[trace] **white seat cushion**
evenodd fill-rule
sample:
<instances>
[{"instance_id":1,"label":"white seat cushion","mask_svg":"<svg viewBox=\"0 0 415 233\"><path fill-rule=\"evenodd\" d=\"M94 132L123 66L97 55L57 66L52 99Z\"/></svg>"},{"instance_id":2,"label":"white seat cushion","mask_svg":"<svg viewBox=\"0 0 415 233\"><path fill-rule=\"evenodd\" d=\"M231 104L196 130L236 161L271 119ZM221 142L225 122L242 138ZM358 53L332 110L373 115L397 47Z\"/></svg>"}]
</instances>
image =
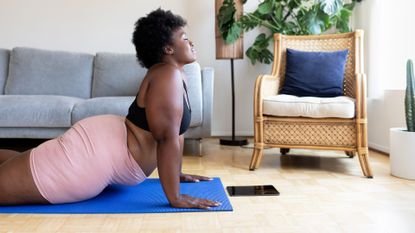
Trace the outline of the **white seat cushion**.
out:
<instances>
[{"instance_id":1,"label":"white seat cushion","mask_svg":"<svg viewBox=\"0 0 415 233\"><path fill-rule=\"evenodd\" d=\"M265 115L297 117L324 118L328 117L343 118L353 118L355 115L355 99L345 96L327 98L313 97L297 97L297 96L281 94L281 95L270 96L263 99L263 112Z\"/></svg>"}]
</instances>

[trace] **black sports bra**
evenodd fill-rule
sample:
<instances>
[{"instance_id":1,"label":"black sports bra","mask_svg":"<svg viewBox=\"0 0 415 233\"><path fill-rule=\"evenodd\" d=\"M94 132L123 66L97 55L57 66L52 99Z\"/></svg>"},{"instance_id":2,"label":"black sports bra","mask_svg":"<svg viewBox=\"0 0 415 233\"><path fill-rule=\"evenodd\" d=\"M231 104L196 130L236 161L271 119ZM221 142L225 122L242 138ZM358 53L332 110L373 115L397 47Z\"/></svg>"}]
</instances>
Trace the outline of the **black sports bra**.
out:
<instances>
[{"instance_id":1,"label":"black sports bra","mask_svg":"<svg viewBox=\"0 0 415 233\"><path fill-rule=\"evenodd\" d=\"M131 105L130 105L128 113L126 117L129 120L135 125L138 127L147 131L150 131L148 124L148 121L147 121L145 108L142 108L138 106L137 101L138 93L135 99ZM183 80L183 84L186 95L187 100L187 104L184 95L183 98L183 115L180 127L180 135L184 133L189 127L191 119L191 111L187 88L185 83Z\"/></svg>"}]
</instances>

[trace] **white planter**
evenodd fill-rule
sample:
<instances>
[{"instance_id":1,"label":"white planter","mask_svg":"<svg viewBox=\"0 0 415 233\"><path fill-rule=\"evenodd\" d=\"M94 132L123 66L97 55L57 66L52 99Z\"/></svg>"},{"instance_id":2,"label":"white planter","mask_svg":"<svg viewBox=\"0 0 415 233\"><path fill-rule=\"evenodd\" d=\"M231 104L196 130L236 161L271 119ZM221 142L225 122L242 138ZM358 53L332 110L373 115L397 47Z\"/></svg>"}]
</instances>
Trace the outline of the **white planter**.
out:
<instances>
[{"instance_id":1,"label":"white planter","mask_svg":"<svg viewBox=\"0 0 415 233\"><path fill-rule=\"evenodd\" d=\"M409 132L404 128L390 128L390 152L391 174L395 176L406 179L411 179L415 180L415 132Z\"/></svg>"}]
</instances>

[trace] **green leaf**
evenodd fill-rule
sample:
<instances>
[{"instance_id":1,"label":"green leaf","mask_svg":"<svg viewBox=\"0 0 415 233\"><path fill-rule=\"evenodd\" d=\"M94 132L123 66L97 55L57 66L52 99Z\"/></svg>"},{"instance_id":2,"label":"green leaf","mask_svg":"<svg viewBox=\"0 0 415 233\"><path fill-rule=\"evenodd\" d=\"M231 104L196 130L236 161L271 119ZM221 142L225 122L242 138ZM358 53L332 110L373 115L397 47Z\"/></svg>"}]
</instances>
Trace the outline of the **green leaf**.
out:
<instances>
[{"instance_id":1,"label":"green leaf","mask_svg":"<svg viewBox=\"0 0 415 233\"><path fill-rule=\"evenodd\" d=\"M300 6L301 4L301 0L290 0L288 3L288 8L291 10L296 8Z\"/></svg>"},{"instance_id":2,"label":"green leaf","mask_svg":"<svg viewBox=\"0 0 415 233\"><path fill-rule=\"evenodd\" d=\"M264 44L263 41L266 41L266 34L264 33L260 33L262 34L259 34L256 38L254 42L254 44Z\"/></svg>"},{"instance_id":3,"label":"green leaf","mask_svg":"<svg viewBox=\"0 0 415 233\"><path fill-rule=\"evenodd\" d=\"M225 42L226 44L230 44L234 42L239 38L242 31L240 24L236 23L234 23L228 31L226 35Z\"/></svg>"},{"instance_id":4,"label":"green leaf","mask_svg":"<svg viewBox=\"0 0 415 233\"><path fill-rule=\"evenodd\" d=\"M320 3L321 8L326 14L332 16L330 15L335 15L343 6L343 0L317 0L317 3Z\"/></svg>"},{"instance_id":5,"label":"green leaf","mask_svg":"<svg viewBox=\"0 0 415 233\"><path fill-rule=\"evenodd\" d=\"M345 20L349 20L350 16L352 15L352 11L346 8L344 8L340 10L340 15L341 19Z\"/></svg>"},{"instance_id":6,"label":"green leaf","mask_svg":"<svg viewBox=\"0 0 415 233\"><path fill-rule=\"evenodd\" d=\"M284 25L284 29L283 33L288 35L292 35L296 34L296 32L298 29L298 25L295 23L291 21L289 22L288 22Z\"/></svg>"},{"instance_id":7,"label":"green leaf","mask_svg":"<svg viewBox=\"0 0 415 233\"><path fill-rule=\"evenodd\" d=\"M244 15L240 18L240 22L243 29L246 31L252 30L254 28L258 26L260 26L261 20L256 19L253 15L252 13L247 13L249 14Z\"/></svg>"},{"instance_id":8,"label":"green leaf","mask_svg":"<svg viewBox=\"0 0 415 233\"><path fill-rule=\"evenodd\" d=\"M339 32L343 33L350 32L350 28L348 24L348 22L343 21L339 21L336 23L336 27L339 31Z\"/></svg>"},{"instance_id":9,"label":"green leaf","mask_svg":"<svg viewBox=\"0 0 415 233\"><path fill-rule=\"evenodd\" d=\"M262 63L270 64L272 62L273 58L273 54L267 49L269 45L270 40L272 39L272 35L267 37L265 33L261 33L261 34L257 36L253 45L246 51L246 55L250 58L252 64L255 64L257 60L258 61Z\"/></svg>"},{"instance_id":10,"label":"green leaf","mask_svg":"<svg viewBox=\"0 0 415 233\"><path fill-rule=\"evenodd\" d=\"M222 5L219 10L217 18L218 22L218 27L222 37L227 44L232 43L238 39L241 33L242 29L240 23L235 22L235 15L236 11L235 4L233 0L224 0L223 4Z\"/></svg>"},{"instance_id":11,"label":"green leaf","mask_svg":"<svg viewBox=\"0 0 415 233\"><path fill-rule=\"evenodd\" d=\"M336 27L339 31L343 33L345 32L349 32L350 30L349 24L351 13L353 12L345 8L343 8L336 16Z\"/></svg>"},{"instance_id":12,"label":"green leaf","mask_svg":"<svg viewBox=\"0 0 415 233\"><path fill-rule=\"evenodd\" d=\"M261 63L270 64L273 60L273 56L272 52L267 49L264 49L256 50L252 45L246 52L247 57L250 58L251 64L254 65L258 61Z\"/></svg>"},{"instance_id":13,"label":"green leaf","mask_svg":"<svg viewBox=\"0 0 415 233\"><path fill-rule=\"evenodd\" d=\"M304 17L303 22L308 33L311 34L320 34L324 31L326 30L326 25L329 18L327 14L326 14L316 5L305 14Z\"/></svg>"},{"instance_id":14,"label":"green leaf","mask_svg":"<svg viewBox=\"0 0 415 233\"><path fill-rule=\"evenodd\" d=\"M260 36L259 34L255 40L254 45L258 47L259 48L264 48L268 47L269 43L269 41L265 33L261 33Z\"/></svg>"},{"instance_id":15,"label":"green leaf","mask_svg":"<svg viewBox=\"0 0 415 233\"><path fill-rule=\"evenodd\" d=\"M221 32L226 32L231 27L235 20L234 21L234 17L236 10L233 0L225 0L219 10L217 18L218 22L218 26Z\"/></svg>"},{"instance_id":16,"label":"green leaf","mask_svg":"<svg viewBox=\"0 0 415 233\"><path fill-rule=\"evenodd\" d=\"M258 8L258 12L263 15L271 13L273 9L273 3L274 1L267 0L265 1L260 4L259 4Z\"/></svg>"},{"instance_id":17,"label":"green leaf","mask_svg":"<svg viewBox=\"0 0 415 233\"><path fill-rule=\"evenodd\" d=\"M277 5L273 13L273 15L274 19L280 22L283 20L283 8L281 4L277 4Z\"/></svg>"},{"instance_id":18,"label":"green leaf","mask_svg":"<svg viewBox=\"0 0 415 233\"><path fill-rule=\"evenodd\" d=\"M266 63L264 64L268 64L272 63L273 59L273 53L267 49L263 49L265 50L262 50L260 58L260 61Z\"/></svg>"},{"instance_id":19,"label":"green leaf","mask_svg":"<svg viewBox=\"0 0 415 233\"><path fill-rule=\"evenodd\" d=\"M353 3L345 4L344 3L343 8L345 8L351 11L353 11L353 10L355 6L355 2L351 2Z\"/></svg>"},{"instance_id":20,"label":"green leaf","mask_svg":"<svg viewBox=\"0 0 415 233\"><path fill-rule=\"evenodd\" d=\"M252 65L254 65L255 64L257 59L258 59L258 53L252 46L245 52L247 53L245 53L250 60Z\"/></svg>"}]
</instances>

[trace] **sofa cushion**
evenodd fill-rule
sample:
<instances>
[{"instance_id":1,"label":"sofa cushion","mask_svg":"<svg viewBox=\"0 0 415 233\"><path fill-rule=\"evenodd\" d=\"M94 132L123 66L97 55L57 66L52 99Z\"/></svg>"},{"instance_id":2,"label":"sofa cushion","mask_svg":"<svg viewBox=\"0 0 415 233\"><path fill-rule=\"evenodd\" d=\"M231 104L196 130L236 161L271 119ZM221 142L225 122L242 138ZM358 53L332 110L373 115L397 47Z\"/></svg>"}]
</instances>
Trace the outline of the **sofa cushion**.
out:
<instances>
[{"instance_id":1,"label":"sofa cushion","mask_svg":"<svg viewBox=\"0 0 415 233\"><path fill-rule=\"evenodd\" d=\"M136 97L133 96L129 96L125 97L99 97L81 101L75 104L72 111L72 117L71 123L73 124L82 119L93 116L98 115L107 114L111 114L123 116L127 115L129 107ZM200 117L193 117L193 108L192 111L192 119L189 127L195 127L201 125Z\"/></svg>"},{"instance_id":2,"label":"sofa cushion","mask_svg":"<svg viewBox=\"0 0 415 233\"><path fill-rule=\"evenodd\" d=\"M6 80L8 74L9 58L10 50L0 49L0 94L4 94L4 88Z\"/></svg>"},{"instance_id":3,"label":"sofa cushion","mask_svg":"<svg viewBox=\"0 0 415 233\"><path fill-rule=\"evenodd\" d=\"M106 114L112 114L117 115L126 116L130 105L134 100L135 97L131 96L126 97L99 97L90 99L77 103L74 107L72 113L72 124L73 124L82 119L92 116Z\"/></svg>"},{"instance_id":4,"label":"sofa cushion","mask_svg":"<svg viewBox=\"0 0 415 233\"><path fill-rule=\"evenodd\" d=\"M9 76L6 83L5 94L28 95L57 95L70 96L82 98L89 98L91 93L92 74L93 66L93 55L81 53L66 52L58 51L52 51L28 48L14 48L11 53L10 57Z\"/></svg>"},{"instance_id":5,"label":"sofa cushion","mask_svg":"<svg viewBox=\"0 0 415 233\"><path fill-rule=\"evenodd\" d=\"M146 69L140 66L135 55L133 54L103 53L97 53L94 60L94 71L92 91L92 97L115 96L135 96L137 92L139 85L144 77L146 72Z\"/></svg>"},{"instance_id":6,"label":"sofa cushion","mask_svg":"<svg viewBox=\"0 0 415 233\"><path fill-rule=\"evenodd\" d=\"M201 125L203 120L203 100L202 85L201 70L200 66L197 62L193 62L195 63L188 64L184 66L184 71L187 78L188 88L188 93L190 101L191 111L191 120L190 127L193 127Z\"/></svg>"},{"instance_id":7,"label":"sofa cushion","mask_svg":"<svg viewBox=\"0 0 415 233\"><path fill-rule=\"evenodd\" d=\"M339 96L343 95L343 85L344 71L347 58L348 50L325 52L317 52L299 51L287 48L286 57L286 68L285 81L280 94L284 94L300 96L331 97Z\"/></svg>"},{"instance_id":8,"label":"sofa cushion","mask_svg":"<svg viewBox=\"0 0 415 233\"><path fill-rule=\"evenodd\" d=\"M280 95L270 96L263 99L263 113L266 115L280 116L299 117L322 118L330 117L343 118L353 118L355 115L355 99L345 96L327 98L313 97L299 97L291 95L286 95L282 94Z\"/></svg>"},{"instance_id":9,"label":"sofa cushion","mask_svg":"<svg viewBox=\"0 0 415 233\"><path fill-rule=\"evenodd\" d=\"M48 139L57 137L61 135L67 131L69 127L57 127L53 128L37 127L1 127L0 134L0 138L27 138L34 139L32 138L43 139Z\"/></svg>"},{"instance_id":10,"label":"sofa cushion","mask_svg":"<svg viewBox=\"0 0 415 233\"><path fill-rule=\"evenodd\" d=\"M1 112L0 123L0 127L45 127L49 128L56 127L71 127L71 112L74 105L84 99L72 97L47 95L2 95L0 98L0 114Z\"/></svg>"}]
</instances>

